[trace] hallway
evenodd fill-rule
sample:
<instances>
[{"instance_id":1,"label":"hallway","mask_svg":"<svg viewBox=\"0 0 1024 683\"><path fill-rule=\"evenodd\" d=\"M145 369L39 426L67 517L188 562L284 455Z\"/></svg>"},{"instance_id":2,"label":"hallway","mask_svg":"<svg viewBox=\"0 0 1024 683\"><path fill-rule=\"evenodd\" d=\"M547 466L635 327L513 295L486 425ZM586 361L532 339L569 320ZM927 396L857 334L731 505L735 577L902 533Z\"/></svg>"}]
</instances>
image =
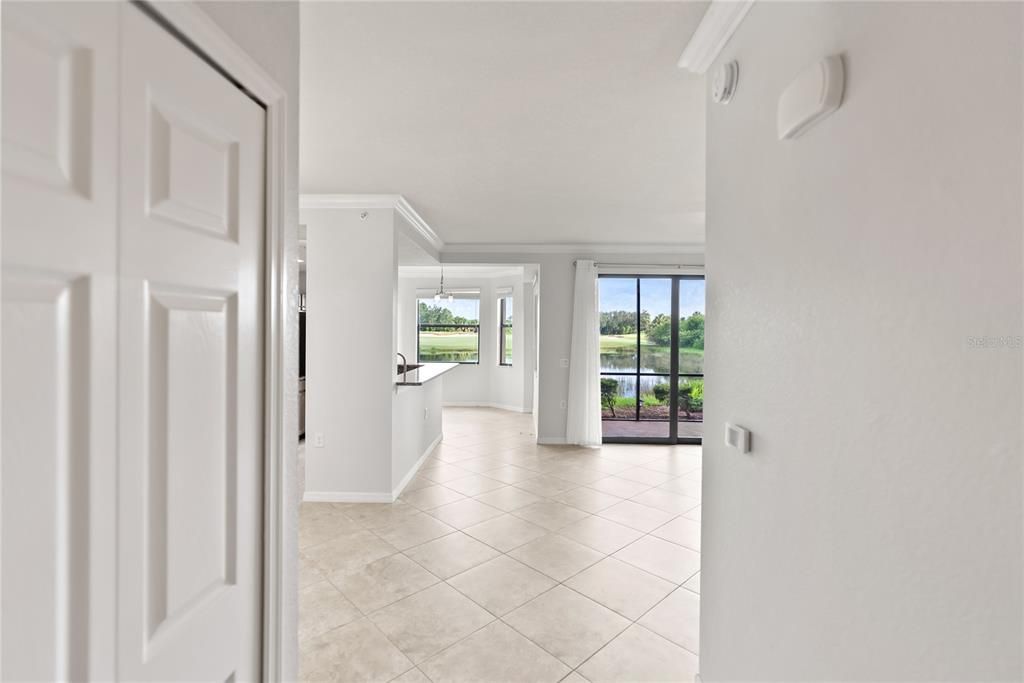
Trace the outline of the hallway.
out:
<instances>
[{"instance_id":1,"label":"hallway","mask_svg":"<svg viewBox=\"0 0 1024 683\"><path fill-rule=\"evenodd\" d=\"M395 504L303 503L300 520L300 675L303 680L370 681L692 681L697 670L699 600L701 449L695 446L605 446L597 450L535 445L531 416L484 408L445 408L443 440Z\"/></svg>"}]
</instances>

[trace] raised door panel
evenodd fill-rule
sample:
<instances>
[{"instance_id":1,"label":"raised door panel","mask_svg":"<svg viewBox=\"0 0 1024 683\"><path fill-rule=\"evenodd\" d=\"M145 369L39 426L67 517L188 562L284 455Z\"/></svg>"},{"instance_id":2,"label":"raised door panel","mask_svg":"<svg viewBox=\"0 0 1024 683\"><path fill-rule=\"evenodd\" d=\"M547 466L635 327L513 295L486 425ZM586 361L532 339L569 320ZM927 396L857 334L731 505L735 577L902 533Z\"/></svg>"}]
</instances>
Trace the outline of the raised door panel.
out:
<instances>
[{"instance_id":1,"label":"raised door panel","mask_svg":"<svg viewBox=\"0 0 1024 683\"><path fill-rule=\"evenodd\" d=\"M122 101L121 269L120 346L122 350L119 495L120 529L119 674L131 680L179 679L248 680L259 678L261 649L262 397L261 311L265 113L261 107L133 6L123 11Z\"/></svg>"},{"instance_id":2,"label":"raised door panel","mask_svg":"<svg viewBox=\"0 0 1024 683\"><path fill-rule=\"evenodd\" d=\"M3 139L2 182L2 367L2 485L0 491L0 602L3 606L0 628L0 680L112 679L114 672L115 529L116 241L117 7L109 3L2 3Z\"/></svg>"},{"instance_id":3,"label":"raised door panel","mask_svg":"<svg viewBox=\"0 0 1024 683\"><path fill-rule=\"evenodd\" d=\"M41 267L94 272L99 264L112 273L116 265L117 93L117 7L107 3L55 3L3 2L2 7L2 141L4 248L14 250L19 260L29 260ZM53 250L54 241L65 248Z\"/></svg>"},{"instance_id":4,"label":"raised door panel","mask_svg":"<svg viewBox=\"0 0 1024 683\"><path fill-rule=\"evenodd\" d=\"M4 460L2 498L4 574L3 645L2 671L4 680L61 680L86 674L87 660L78 633L87 626L88 585L82 582L88 575L88 449L87 396L88 382L88 280L69 281L7 269L3 279L3 306L2 356L4 400L2 407Z\"/></svg>"},{"instance_id":5,"label":"raised door panel","mask_svg":"<svg viewBox=\"0 0 1024 683\"><path fill-rule=\"evenodd\" d=\"M200 122L193 124L184 116L176 113L174 105L162 103L154 99L150 104L150 156L148 198L148 211L152 217L190 229L197 230L236 241L238 225L238 143L207 128Z\"/></svg>"},{"instance_id":6,"label":"raised door panel","mask_svg":"<svg viewBox=\"0 0 1024 683\"><path fill-rule=\"evenodd\" d=\"M149 613L151 632L155 633L187 618L193 606L211 598L235 583L236 533L234 476L237 455L234 431L228 428L237 410L235 372L236 361L234 298L200 296L169 291L150 291L150 344L149 377L150 431L148 512Z\"/></svg>"}]
</instances>

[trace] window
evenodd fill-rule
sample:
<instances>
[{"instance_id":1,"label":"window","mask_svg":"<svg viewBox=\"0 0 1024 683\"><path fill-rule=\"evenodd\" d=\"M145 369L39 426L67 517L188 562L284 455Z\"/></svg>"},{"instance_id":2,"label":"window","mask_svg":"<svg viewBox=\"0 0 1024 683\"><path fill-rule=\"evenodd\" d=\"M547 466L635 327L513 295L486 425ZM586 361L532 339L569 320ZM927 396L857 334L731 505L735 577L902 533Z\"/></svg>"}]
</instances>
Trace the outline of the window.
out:
<instances>
[{"instance_id":1,"label":"window","mask_svg":"<svg viewBox=\"0 0 1024 683\"><path fill-rule=\"evenodd\" d=\"M513 308L513 299L511 293L502 296L498 299L499 307L499 324L498 328L499 350L499 365L506 366L512 366L512 360L513 320L512 318Z\"/></svg>"},{"instance_id":2,"label":"window","mask_svg":"<svg viewBox=\"0 0 1024 683\"><path fill-rule=\"evenodd\" d=\"M599 281L600 319L601 397L604 441L667 442L699 443L703 435L704 281L700 276L601 275Z\"/></svg>"},{"instance_id":3,"label":"window","mask_svg":"<svg viewBox=\"0 0 1024 683\"><path fill-rule=\"evenodd\" d=\"M480 303L479 290L452 291L450 299L435 300L430 292L422 293L417 298L418 318L418 363L442 362L479 363L479 309Z\"/></svg>"}]
</instances>

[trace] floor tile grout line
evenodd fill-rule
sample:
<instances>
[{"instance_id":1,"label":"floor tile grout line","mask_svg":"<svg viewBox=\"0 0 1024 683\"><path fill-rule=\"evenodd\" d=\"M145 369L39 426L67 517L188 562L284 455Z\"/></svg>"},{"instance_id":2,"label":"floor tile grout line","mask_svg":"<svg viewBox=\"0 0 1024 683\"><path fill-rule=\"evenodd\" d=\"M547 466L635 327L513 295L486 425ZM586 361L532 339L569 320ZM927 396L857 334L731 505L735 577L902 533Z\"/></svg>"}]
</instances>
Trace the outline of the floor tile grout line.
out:
<instances>
[{"instance_id":1,"label":"floor tile grout line","mask_svg":"<svg viewBox=\"0 0 1024 683\"><path fill-rule=\"evenodd\" d=\"M601 607L628 621L630 625L636 624L652 610L694 577L699 573L699 570L686 578L683 582L668 581L675 586L670 593L658 601L635 619L631 619L613 610L592 598L581 593L570 586L564 585L569 581L588 569L623 550L633 544L641 541L649 536L661 541L674 545L699 554L699 550L691 548L681 544L676 543L668 539L664 539L654 535L655 532L679 518L684 516L694 509L700 506L700 503L683 512L673 511L669 511L654 507L638 501L632 501L632 498L639 496L655 488L659 488L668 483L676 480L700 468L699 467L681 474L677 473L660 472L663 474L670 474L669 478L656 485L647 485L647 482L634 482L646 485L646 488L630 497L624 498L595 489L591 489L619 499L619 502L599 509L593 512L572 505L556 499L556 497L581 488L592 488L588 485L601 480L599 479L585 483L568 479L562 479L562 481L573 485L568 488L554 493L547 493L539 494L533 491L527 489L523 489L515 485L522 482L510 483L495 479L495 481L501 485L496 490L511 486L527 492L533 495L539 495L542 501L546 501L572 508L581 512L584 516L579 519L569 523L552 528L540 527L545 529L545 535L515 546L506 550L495 548L481 539L477 539L465 530L477 524L468 525L462 528L456 527L452 527L452 531L442 535L407 548L399 549L391 543L377 531L387 527L400 525L405 520L398 520L389 524L373 528L365 527L362 523L350 518L349 521L353 522L358 528L351 533L362 530L369 531L371 535L392 547L396 551L385 557L391 557L397 554L401 554L425 570L429 574L438 580L437 582L428 587L422 589L389 604L414 596L424 590L434 587L440 583L444 583L474 604L479 606L483 610L490 616L493 617L488 623L453 643L439 652L442 652L464 640L480 630L494 623L494 621L500 621L515 630L511 625L504 621L503 617L515 611L524 605L540 597L546 593L560 585L564 586L568 589ZM507 614L499 617L474 601L469 596L464 594L451 584L450 580L455 578L466 571L473 569L491 560L503 555L517 562L521 562L516 558L512 557L509 553L540 538L552 535L556 535L575 543L581 543L573 539L569 538L560 533L564 529L572 524L594 517L601 519L610 523L621 524L621 522L604 517L599 514L608 508L617 505L626 500L630 500L636 504L656 510L658 510L663 513L672 515L669 519L648 531L643 529L637 529L624 525L641 534L639 537L610 553L605 552L582 543L581 545L599 554L601 558L581 569L575 573L561 581L556 581L555 585L506 613ZM472 566L447 579L443 579L437 576L414 559L405 554L407 551L411 551L420 546L453 534L457 532L461 532L486 546L493 549L499 554L494 557ZM489 479L494 479L493 477L487 477L486 472L492 471L504 467L515 467L537 473L537 476L531 478L549 477L559 479L556 470L550 468L547 472L524 467L521 463L502 461L503 463L491 469L475 472L461 468L464 472L469 472L466 477L476 474ZM519 516L513 513L530 505L540 501L517 507L508 510L504 510L499 508L495 508L500 514L489 519L497 519L506 516L510 516L522 520L526 523L535 524L533 521ZM479 497L491 492L492 491L484 491L471 496L467 496L460 491L456 491L445 485L445 482L437 482L424 475L426 480L466 497L462 499L470 499L475 500ZM411 509L417 511L411 516L416 516L420 514L427 514L431 516L430 511L443 506L434 506L430 508L422 508L407 502ZM620 560L640 571L653 577L664 579L646 570L620 558L614 558ZM626 630L630 627L626 626L623 630L618 633L594 653L595 655L613 642ZM632 463L624 463L620 461L609 459L609 460L634 467L640 467L651 462L657 458L653 458L641 464ZM567 675L571 675L573 671L576 671L594 656L593 654L576 667L570 667L570 671ZM543 647L524 634L520 634L530 642L545 651ZM670 489L660 489L672 495L686 495ZM321 569L323 565L316 561L312 561L316 569L322 574ZM413 667L398 675L403 675L414 668L423 673L419 668L419 664L414 663ZM677 647L681 647L659 634L655 633L660 638L668 642ZM367 613L363 613L358 607L355 607L356 611L364 616L360 618L369 618ZM323 543L329 542L345 534L338 534L338 535L321 542ZM605 479L616 474L601 472L604 476L600 478ZM329 583L347 599L347 598L333 582ZM477 457L491 457L491 454L481 454ZM686 587L687 591L699 596L696 592ZM444 520L434 517L442 523L447 524ZM483 505L488 505L482 501L475 501ZM321 544L315 544L311 546L306 547L311 548ZM529 565L525 565L536 571L537 570ZM634 481L627 478L622 478L628 481ZM490 520L484 520L476 524L485 522ZM554 577L548 577L550 579L555 581ZM451 446L454 448L461 448L458 446ZM430 657L435 656L440 653L436 653ZM641 625L646 631L650 631ZM407 661L413 661L407 657ZM373 627L377 628L375 622ZM342 512L343 517L347 516ZM569 665L562 662L565 666Z\"/></svg>"}]
</instances>

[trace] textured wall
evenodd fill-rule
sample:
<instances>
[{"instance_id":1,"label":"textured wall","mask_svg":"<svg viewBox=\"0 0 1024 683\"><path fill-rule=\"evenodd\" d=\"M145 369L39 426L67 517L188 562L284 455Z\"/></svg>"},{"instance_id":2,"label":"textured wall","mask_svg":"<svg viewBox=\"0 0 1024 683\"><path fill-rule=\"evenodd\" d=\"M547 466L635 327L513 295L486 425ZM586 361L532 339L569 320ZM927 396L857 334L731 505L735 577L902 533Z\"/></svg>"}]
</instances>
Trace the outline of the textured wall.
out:
<instances>
[{"instance_id":1,"label":"textured wall","mask_svg":"<svg viewBox=\"0 0 1024 683\"><path fill-rule=\"evenodd\" d=\"M718 61L738 59L741 79L732 103L708 108L707 377L702 571L701 669L704 680L1019 680L1021 676L1021 409L1021 347L978 348L972 337L1022 335L1021 5L1006 3L756 3ZM778 142L775 132L776 99L793 77L817 59L842 52L849 73L844 106L797 141ZM719 436L727 420L752 429L754 450L749 456L724 448Z\"/></svg>"}]
</instances>

